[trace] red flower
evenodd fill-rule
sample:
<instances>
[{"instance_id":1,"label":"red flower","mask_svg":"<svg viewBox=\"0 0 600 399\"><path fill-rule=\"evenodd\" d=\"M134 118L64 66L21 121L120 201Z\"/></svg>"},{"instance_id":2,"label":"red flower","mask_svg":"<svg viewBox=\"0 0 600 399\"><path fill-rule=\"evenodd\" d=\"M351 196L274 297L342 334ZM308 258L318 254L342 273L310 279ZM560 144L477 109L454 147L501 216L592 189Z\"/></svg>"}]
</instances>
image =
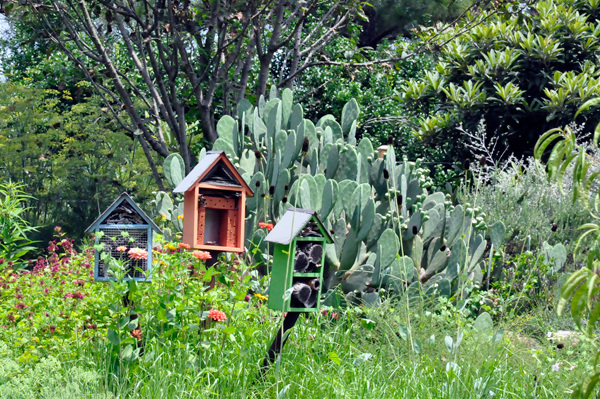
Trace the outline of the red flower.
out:
<instances>
[{"instance_id":1,"label":"red flower","mask_svg":"<svg viewBox=\"0 0 600 399\"><path fill-rule=\"evenodd\" d=\"M339 317L339 316L336 312L332 312L331 315L331 316L333 320L337 320Z\"/></svg>"},{"instance_id":2,"label":"red flower","mask_svg":"<svg viewBox=\"0 0 600 399\"><path fill-rule=\"evenodd\" d=\"M23 309L27 307L28 306L23 303L24 302L19 302L16 306L15 304L16 309L20 309L19 310Z\"/></svg>"},{"instance_id":3,"label":"red flower","mask_svg":"<svg viewBox=\"0 0 600 399\"><path fill-rule=\"evenodd\" d=\"M225 321L227 317L226 317L225 313L214 309L210 309L208 313L208 316L214 320L214 321L221 322Z\"/></svg>"},{"instance_id":4,"label":"red flower","mask_svg":"<svg viewBox=\"0 0 600 399\"><path fill-rule=\"evenodd\" d=\"M265 228L269 231L273 229L274 227L274 225L270 223L261 222L258 224L259 228Z\"/></svg>"},{"instance_id":5,"label":"red flower","mask_svg":"<svg viewBox=\"0 0 600 399\"><path fill-rule=\"evenodd\" d=\"M11 323L15 322L15 318L13 312L11 312L10 314L9 312L8 318L7 316L9 322Z\"/></svg>"}]
</instances>

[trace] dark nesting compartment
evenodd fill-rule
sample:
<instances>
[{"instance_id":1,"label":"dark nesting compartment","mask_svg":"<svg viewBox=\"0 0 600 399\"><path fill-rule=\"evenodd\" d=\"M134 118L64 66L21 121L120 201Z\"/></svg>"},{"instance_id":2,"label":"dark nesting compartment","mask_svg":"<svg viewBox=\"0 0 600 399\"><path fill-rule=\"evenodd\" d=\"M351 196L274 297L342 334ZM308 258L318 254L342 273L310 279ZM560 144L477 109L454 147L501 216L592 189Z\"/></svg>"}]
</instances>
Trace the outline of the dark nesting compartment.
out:
<instances>
[{"instance_id":1,"label":"dark nesting compartment","mask_svg":"<svg viewBox=\"0 0 600 399\"><path fill-rule=\"evenodd\" d=\"M292 286L294 290L291 297L290 307L295 308L313 308L316 306L318 298L320 294L321 285L321 281L319 278L309 277L298 277L293 279Z\"/></svg>"},{"instance_id":2,"label":"dark nesting compartment","mask_svg":"<svg viewBox=\"0 0 600 399\"><path fill-rule=\"evenodd\" d=\"M323 246L319 243L308 241L298 241L294 268L294 272L299 273L311 273L315 271L315 269L321 266L321 262L323 255Z\"/></svg>"}]
</instances>

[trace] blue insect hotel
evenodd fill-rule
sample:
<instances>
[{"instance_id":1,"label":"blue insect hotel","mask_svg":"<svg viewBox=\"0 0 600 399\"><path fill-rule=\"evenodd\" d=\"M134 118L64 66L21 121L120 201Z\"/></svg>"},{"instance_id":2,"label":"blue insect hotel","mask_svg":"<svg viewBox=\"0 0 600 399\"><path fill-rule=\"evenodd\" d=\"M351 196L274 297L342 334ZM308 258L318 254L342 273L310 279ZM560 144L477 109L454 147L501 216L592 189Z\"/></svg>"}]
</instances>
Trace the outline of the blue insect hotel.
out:
<instances>
[{"instance_id":1,"label":"blue insect hotel","mask_svg":"<svg viewBox=\"0 0 600 399\"><path fill-rule=\"evenodd\" d=\"M113 258L127 260L126 267L126 279L147 282L151 281L152 275L152 250L155 233L163 234L159 228L139 207L126 192L119 196L117 200L96 219L87 229L85 233L95 233L102 232L101 237L96 236L96 244L104 243L104 248L100 251L110 254ZM97 282L116 280L109 269L109 265L101 259L100 252L96 248L95 255L94 277ZM129 260L128 252L132 248L139 248L148 251L148 256L146 260ZM118 247L125 247L126 251L117 251Z\"/></svg>"}]
</instances>

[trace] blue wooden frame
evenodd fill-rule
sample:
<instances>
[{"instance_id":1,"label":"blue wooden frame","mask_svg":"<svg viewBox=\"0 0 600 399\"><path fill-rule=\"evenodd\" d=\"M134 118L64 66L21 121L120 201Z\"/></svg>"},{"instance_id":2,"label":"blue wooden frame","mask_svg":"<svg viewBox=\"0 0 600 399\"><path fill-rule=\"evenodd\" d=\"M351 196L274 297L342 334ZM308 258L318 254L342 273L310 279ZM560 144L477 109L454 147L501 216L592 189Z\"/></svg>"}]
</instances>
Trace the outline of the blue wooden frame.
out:
<instances>
[{"instance_id":1,"label":"blue wooden frame","mask_svg":"<svg viewBox=\"0 0 600 399\"><path fill-rule=\"evenodd\" d=\"M141 230L146 229L148 240L146 251L148 252L146 278L134 277L126 277L125 280L134 280L140 282L151 282L152 278L153 255L152 251L154 239L154 232L161 234L163 233L158 227L135 203L127 193L123 193L93 222L86 231L87 233L96 232L103 230L116 230L137 229ZM103 224L106 218L124 201L124 200L133 207L135 211L139 214L146 223L144 224ZM94 279L99 282L115 281L115 278L103 277L99 277L99 268L100 254L98 250L95 250ZM96 237L95 242L97 245L99 242L99 238Z\"/></svg>"}]
</instances>

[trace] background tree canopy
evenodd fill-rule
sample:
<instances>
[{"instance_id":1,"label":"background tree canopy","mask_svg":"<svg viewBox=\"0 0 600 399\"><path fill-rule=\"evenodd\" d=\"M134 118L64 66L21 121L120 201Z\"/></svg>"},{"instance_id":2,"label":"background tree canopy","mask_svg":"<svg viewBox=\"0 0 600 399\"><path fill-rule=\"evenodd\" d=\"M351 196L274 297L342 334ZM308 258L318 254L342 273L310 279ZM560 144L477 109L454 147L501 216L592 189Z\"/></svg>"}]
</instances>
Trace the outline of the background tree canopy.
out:
<instances>
[{"instance_id":1,"label":"background tree canopy","mask_svg":"<svg viewBox=\"0 0 600 399\"><path fill-rule=\"evenodd\" d=\"M402 89L402 101L407 110L420 121L412 130L422 143L422 154L440 160L463 159L467 151L463 130L474 134L482 121L488 139L499 138L509 149L505 155L531 155L537 138L549 129L571 123L579 106L587 100L600 95L598 56L600 33L597 25L599 13L597 0L552 0L539 2L520 13L487 13L484 23L456 37L455 33L463 29L462 23L424 31L421 37L425 40L432 35L438 35L440 44L436 66L421 78L412 79ZM600 112L595 108L580 114L575 120L586 133L592 131L598 123Z\"/></svg>"},{"instance_id":2,"label":"background tree canopy","mask_svg":"<svg viewBox=\"0 0 600 399\"><path fill-rule=\"evenodd\" d=\"M241 99L247 98L256 105L259 96L265 94L269 83L280 87L302 86L302 75L312 68L355 63L336 54L334 41L342 35L356 51L360 45L378 45L383 38L392 38L421 22L454 17L462 12L467 4L463 2L395 2L376 3L363 9L363 4L352 0L293 2L282 1L224 2L213 1L197 3L159 0L147 0L133 4L108 1L75 3L68 0L48 0L42 3L36 1L8 2L2 9L13 25L15 36L9 42L10 54L4 68L13 76L23 75L33 66L43 73L48 59L56 66L46 79L61 91L82 78L88 79L96 93L103 99L110 113L130 137L136 136L144 150L158 186L162 189L162 181L152 153L165 157L175 150L183 156L188 172L195 162L193 151L199 137L213 143L217 137L215 122L220 116L232 114ZM373 34L373 26L384 27L385 32ZM365 33L373 36L367 41ZM21 51L22 44L29 48Z\"/></svg>"},{"instance_id":3,"label":"background tree canopy","mask_svg":"<svg viewBox=\"0 0 600 399\"><path fill-rule=\"evenodd\" d=\"M134 191L140 200L148 198L155 186L139 144L125 136L111 117L102 111L97 98L85 100L66 111L61 110L61 101L71 96L70 91L43 90L33 89L21 84L3 83L0 87L0 157L3 161L0 167L0 180L8 180L24 184L28 193L38 199L31 202L27 217L32 224L44 227L33 238L51 236L53 227L58 224L79 237L83 231L114 199L121 191Z\"/></svg>"}]
</instances>

